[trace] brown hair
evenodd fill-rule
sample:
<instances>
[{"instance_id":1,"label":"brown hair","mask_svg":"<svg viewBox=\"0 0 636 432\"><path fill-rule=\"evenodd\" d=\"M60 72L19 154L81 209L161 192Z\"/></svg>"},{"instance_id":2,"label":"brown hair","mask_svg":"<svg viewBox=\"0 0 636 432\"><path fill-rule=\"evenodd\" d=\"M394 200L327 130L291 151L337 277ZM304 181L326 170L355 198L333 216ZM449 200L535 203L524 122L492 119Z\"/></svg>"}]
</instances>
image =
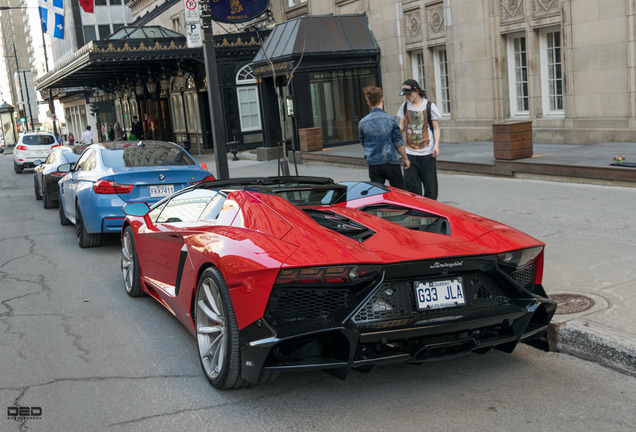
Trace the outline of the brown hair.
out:
<instances>
[{"instance_id":1,"label":"brown hair","mask_svg":"<svg viewBox=\"0 0 636 432\"><path fill-rule=\"evenodd\" d=\"M364 89L364 94L366 99L371 106L374 107L379 105L383 97L383 93L381 88L376 86L369 86Z\"/></svg>"}]
</instances>

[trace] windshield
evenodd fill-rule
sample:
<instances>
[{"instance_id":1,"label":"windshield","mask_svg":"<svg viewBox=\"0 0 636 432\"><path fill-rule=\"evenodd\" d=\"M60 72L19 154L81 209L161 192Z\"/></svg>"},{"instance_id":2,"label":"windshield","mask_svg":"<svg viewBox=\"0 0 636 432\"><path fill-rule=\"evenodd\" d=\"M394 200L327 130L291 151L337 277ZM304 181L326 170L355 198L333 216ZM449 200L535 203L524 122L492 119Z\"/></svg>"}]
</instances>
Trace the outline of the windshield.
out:
<instances>
[{"instance_id":1,"label":"windshield","mask_svg":"<svg viewBox=\"0 0 636 432\"><path fill-rule=\"evenodd\" d=\"M51 135L25 135L22 139L23 144L32 145L49 145L55 143L55 138Z\"/></svg>"}]
</instances>

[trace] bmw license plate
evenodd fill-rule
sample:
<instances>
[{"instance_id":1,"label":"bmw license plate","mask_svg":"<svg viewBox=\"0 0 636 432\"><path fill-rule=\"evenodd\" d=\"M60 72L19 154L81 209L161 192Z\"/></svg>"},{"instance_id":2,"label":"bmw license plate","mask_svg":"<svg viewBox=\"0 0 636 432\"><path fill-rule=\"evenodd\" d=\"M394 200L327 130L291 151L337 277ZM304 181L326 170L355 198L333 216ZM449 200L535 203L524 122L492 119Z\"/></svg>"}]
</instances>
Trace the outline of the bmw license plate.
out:
<instances>
[{"instance_id":1,"label":"bmw license plate","mask_svg":"<svg viewBox=\"0 0 636 432\"><path fill-rule=\"evenodd\" d=\"M418 310L436 309L454 307L465 304L465 298L463 288L463 282L461 277L449 280L442 280L422 282L415 281L415 293Z\"/></svg>"},{"instance_id":2,"label":"bmw license plate","mask_svg":"<svg viewBox=\"0 0 636 432\"><path fill-rule=\"evenodd\" d=\"M151 198L152 197L164 197L170 195L174 193L174 185L158 185L156 186L150 186L149 189Z\"/></svg>"}]
</instances>

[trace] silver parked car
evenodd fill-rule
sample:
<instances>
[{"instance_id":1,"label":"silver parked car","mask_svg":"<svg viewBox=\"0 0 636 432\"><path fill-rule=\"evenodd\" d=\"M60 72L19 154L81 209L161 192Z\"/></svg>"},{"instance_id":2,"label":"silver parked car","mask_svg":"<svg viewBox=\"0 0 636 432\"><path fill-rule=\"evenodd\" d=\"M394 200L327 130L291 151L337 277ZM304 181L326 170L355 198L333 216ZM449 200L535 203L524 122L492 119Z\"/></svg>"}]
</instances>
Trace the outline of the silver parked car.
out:
<instances>
[{"instance_id":1,"label":"silver parked car","mask_svg":"<svg viewBox=\"0 0 636 432\"><path fill-rule=\"evenodd\" d=\"M36 160L43 160L47 158L53 148L60 146L60 142L57 142L53 134L49 133L26 133L21 135L13 151L14 169L16 173L21 174L24 168L34 167Z\"/></svg>"}]
</instances>

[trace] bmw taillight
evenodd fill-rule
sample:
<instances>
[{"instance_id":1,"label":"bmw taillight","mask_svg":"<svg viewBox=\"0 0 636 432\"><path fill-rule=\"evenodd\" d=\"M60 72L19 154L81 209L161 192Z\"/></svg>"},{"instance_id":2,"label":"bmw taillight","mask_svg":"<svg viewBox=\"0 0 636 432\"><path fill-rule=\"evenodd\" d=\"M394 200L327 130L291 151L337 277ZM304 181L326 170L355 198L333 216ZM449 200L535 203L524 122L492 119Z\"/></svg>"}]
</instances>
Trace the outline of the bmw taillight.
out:
<instances>
[{"instance_id":1,"label":"bmw taillight","mask_svg":"<svg viewBox=\"0 0 636 432\"><path fill-rule=\"evenodd\" d=\"M105 180L101 179L94 183L93 188L94 192L98 194L126 194L130 193L133 189L135 185L125 185L119 184L111 180Z\"/></svg>"},{"instance_id":2,"label":"bmw taillight","mask_svg":"<svg viewBox=\"0 0 636 432\"><path fill-rule=\"evenodd\" d=\"M214 176L212 175L210 175L199 181L191 182L188 184L193 185L200 183L209 181L213 181L216 180Z\"/></svg>"},{"instance_id":3,"label":"bmw taillight","mask_svg":"<svg viewBox=\"0 0 636 432\"><path fill-rule=\"evenodd\" d=\"M28 150L28 147L24 145L17 145L15 149L18 150Z\"/></svg>"},{"instance_id":4,"label":"bmw taillight","mask_svg":"<svg viewBox=\"0 0 636 432\"><path fill-rule=\"evenodd\" d=\"M377 275L381 271L381 266L377 265L343 265L341 266L311 267L282 269L277 278L275 284L349 284L359 282Z\"/></svg>"}]
</instances>

